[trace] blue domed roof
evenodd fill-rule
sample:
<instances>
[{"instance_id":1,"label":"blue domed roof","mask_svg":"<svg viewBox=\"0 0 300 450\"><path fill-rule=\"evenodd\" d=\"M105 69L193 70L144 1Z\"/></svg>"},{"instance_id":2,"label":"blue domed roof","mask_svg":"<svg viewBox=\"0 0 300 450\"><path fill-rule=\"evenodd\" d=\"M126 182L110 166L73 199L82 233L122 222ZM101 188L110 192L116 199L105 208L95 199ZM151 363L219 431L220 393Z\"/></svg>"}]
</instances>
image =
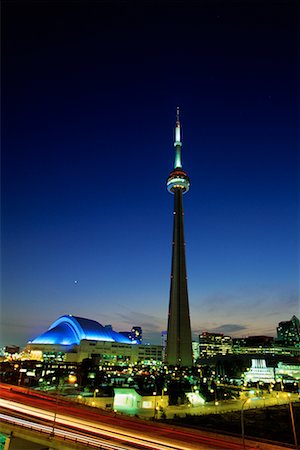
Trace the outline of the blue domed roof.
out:
<instances>
[{"instance_id":1,"label":"blue domed roof","mask_svg":"<svg viewBox=\"0 0 300 450\"><path fill-rule=\"evenodd\" d=\"M46 332L31 341L34 344L54 344L69 345L80 344L80 341L84 339L89 340L114 342L130 344L134 344L130 339L108 327L104 327L99 323L93 320L69 315L64 315L57 319L49 328Z\"/></svg>"}]
</instances>

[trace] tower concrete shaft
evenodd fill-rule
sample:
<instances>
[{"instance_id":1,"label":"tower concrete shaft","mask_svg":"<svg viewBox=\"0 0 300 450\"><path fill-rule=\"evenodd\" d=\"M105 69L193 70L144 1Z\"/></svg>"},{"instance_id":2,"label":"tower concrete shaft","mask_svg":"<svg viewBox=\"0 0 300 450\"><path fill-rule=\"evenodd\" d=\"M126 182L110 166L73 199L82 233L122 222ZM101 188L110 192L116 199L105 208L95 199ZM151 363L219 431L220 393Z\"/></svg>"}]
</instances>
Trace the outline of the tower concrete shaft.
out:
<instances>
[{"instance_id":1,"label":"tower concrete shaft","mask_svg":"<svg viewBox=\"0 0 300 450\"><path fill-rule=\"evenodd\" d=\"M175 168L171 173L167 181L168 191L174 194L174 215L173 230L172 259L171 280L167 335L166 362L168 365L190 367L193 365L191 331L189 309L187 279L185 250L184 231L184 217L182 195L189 190L189 179L186 173L181 167L181 165L176 167L176 157L181 163L181 141L176 139L175 144ZM179 121L178 112L175 133L178 128ZM177 131L177 137L181 135Z\"/></svg>"}]
</instances>

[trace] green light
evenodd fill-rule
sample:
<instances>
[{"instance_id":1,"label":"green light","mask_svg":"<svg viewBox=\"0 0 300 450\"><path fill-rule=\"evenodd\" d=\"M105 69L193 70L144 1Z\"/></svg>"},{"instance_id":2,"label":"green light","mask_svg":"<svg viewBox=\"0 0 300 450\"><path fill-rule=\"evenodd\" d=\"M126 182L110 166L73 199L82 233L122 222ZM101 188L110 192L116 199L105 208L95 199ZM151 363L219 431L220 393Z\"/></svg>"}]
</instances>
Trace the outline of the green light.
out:
<instances>
[{"instance_id":1,"label":"green light","mask_svg":"<svg viewBox=\"0 0 300 450\"><path fill-rule=\"evenodd\" d=\"M190 403L194 406L199 406L204 404L205 402L205 401L201 394L199 394L199 391L194 392L188 393L186 395Z\"/></svg>"},{"instance_id":2,"label":"green light","mask_svg":"<svg viewBox=\"0 0 300 450\"><path fill-rule=\"evenodd\" d=\"M128 414L135 414L138 410L139 406L142 397L133 389L118 388L114 388L114 405L113 409L120 412L124 412Z\"/></svg>"},{"instance_id":3,"label":"green light","mask_svg":"<svg viewBox=\"0 0 300 450\"><path fill-rule=\"evenodd\" d=\"M180 145L178 145L176 146L175 155L175 170L176 168L180 168L182 167L181 160L181 149Z\"/></svg>"}]
</instances>

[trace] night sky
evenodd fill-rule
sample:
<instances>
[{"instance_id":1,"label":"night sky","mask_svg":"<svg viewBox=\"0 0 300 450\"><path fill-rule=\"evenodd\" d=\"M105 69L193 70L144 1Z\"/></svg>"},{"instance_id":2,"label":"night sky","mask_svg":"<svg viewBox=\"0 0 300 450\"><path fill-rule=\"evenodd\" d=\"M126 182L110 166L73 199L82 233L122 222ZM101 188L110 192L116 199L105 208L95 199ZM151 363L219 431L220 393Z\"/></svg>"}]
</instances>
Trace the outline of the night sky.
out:
<instances>
[{"instance_id":1,"label":"night sky","mask_svg":"<svg viewBox=\"0 0 300 450\"><path fill-rule=\"evenodd\" d=\"M194 1L146 1L121 1L3 1L2 198L2 285L1 344L23 344L46 330L55 319L64 314L78 315L112 325L116 331L128 330L133 325L142 326L146 342L160 343L160 332L166 329L170 282L173 198L166 190L166 179L173 167L176 106L180 105L183 140L182 161L191 181L191 190L184 197L186 249L191 320L194 340L202 330L223 332L234 336L275 335L278 322L299 315L297 165L297 1L238 1L234 2Z\"/></svg>"}]
</instances>

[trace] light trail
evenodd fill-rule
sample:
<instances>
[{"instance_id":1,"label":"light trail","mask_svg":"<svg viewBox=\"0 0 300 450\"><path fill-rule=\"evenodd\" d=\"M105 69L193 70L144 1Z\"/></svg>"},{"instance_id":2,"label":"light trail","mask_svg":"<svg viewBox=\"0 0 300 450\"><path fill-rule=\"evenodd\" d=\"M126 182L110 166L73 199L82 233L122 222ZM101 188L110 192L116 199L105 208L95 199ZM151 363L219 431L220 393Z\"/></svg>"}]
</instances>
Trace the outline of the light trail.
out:
<instances>
[{"instance_id":1,"label":"light trail","mask_svg":"<svg viewBox=\"0 0 300 450\"><path fill-rule=\"evenodd\" d=\"M214 449L233 450L241 450L242 446L239 438L201 431L162 424L147 423L139 420L126 420L120 416L108 416L97 411L85 410L69 402L63 402L58 408L43 395L43 398L25 397L11 390L1 391L5 398L0 399L0 407L5 409L4 413L14 417L19 417L26 420L32 418L36 423L40 420L47 423L53 436L53 427L56 437L60 433L72 432L74 440L74 431L90 441L95 438L106 440L106 444L111 442L124 449L157 450L210 450ZM251 443L247 442L245 446L247 450L258 448L259 441L252 441ZM267 446L263 448L281 449L282 446ZM22 402L27 401L32 407Z\"/></svg>"},{"instance_id":2,"label":"light trail","mask_svg":"<svg viewBox=\"0 0 300 450\"><path fill-rule=\"evenodd\" d=\"M56 424L59 424L68 427L76 428L82 432L91 433L104 436L107 438L126 442L128 444L139 446L153 450L191 450L191 445L186 446L186 445L177 443L176 445L169 443L165 440L155 439L151 436L140 433L138 438L135 432L135 434L118 430L116 432L116 428L101 424L101 426L95 423L60 414L56 414ZM37 418L49 421L54 421L54 413L11 401L0 399L0 406L7 409L27 415L33 416ZM55 427L54 434L67 437L67 433L71 433L69 439L77 439L73 436L79 436L83 439L82 435L75 434L72 432L62 431ZM43 426L48 433L52 432L52 427L47 427ZM206 449L209 447L197 445L197 449ZM29 422L31 428L33 422ZM85 438L91 442L91 438Z\"/></svg>"},{"instance_id":3,"label":"light trail","mask_svg":"<svg viewBox=\"0 0 300 450\"><path fill-rule=\"evenodd\" d=\"M83 443L87 445L92 446L99 448L99 446L104 449L109 450L127 450L131 447L126 446L126 447L115 444L108 444L103 440L85 436L71 432L63 430L58 429L55 431L55 435L69 440ZM15 425L21 426L36 431L44 433L50 435L52 431L52 426L47 426L26 420L9 416L4 414L0 414L0 420L11 423Z\"/></svg>"}]
</instances>

